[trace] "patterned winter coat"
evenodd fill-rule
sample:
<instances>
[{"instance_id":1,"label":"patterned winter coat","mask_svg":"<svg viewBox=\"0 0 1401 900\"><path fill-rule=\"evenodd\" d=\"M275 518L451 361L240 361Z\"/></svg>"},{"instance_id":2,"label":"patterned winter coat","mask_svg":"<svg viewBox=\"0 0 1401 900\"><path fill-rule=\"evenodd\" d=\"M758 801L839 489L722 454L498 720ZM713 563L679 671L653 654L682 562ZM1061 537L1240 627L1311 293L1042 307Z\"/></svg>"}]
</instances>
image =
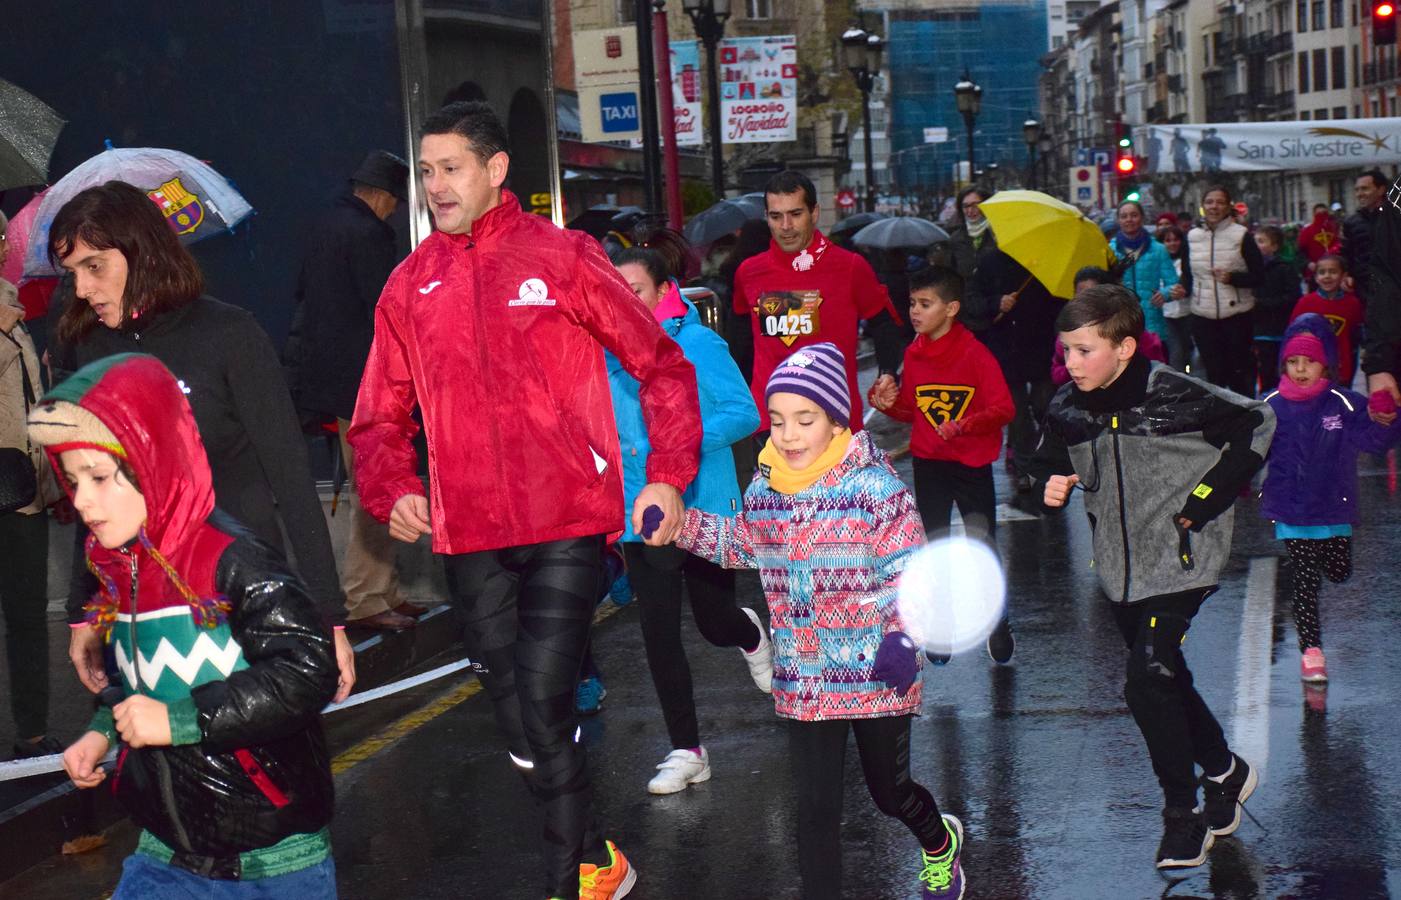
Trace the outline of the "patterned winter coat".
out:
<instances>
[{"instance_id":1,"label":"patterned winter coat","mask_svg":"<svg viewBox=\"0 0 1401 900\"><path fill-rule=\"evenodd\" d=\"M770 488L767 478L757 473L745 494L743 511L734 519L688 509L678 546L728 568L758 568L769 608L774 652L773 695L778 716L805 721L895 716L917 712L922 695L919 680L903 697L871 675L875 653L885 633L904 630L895 603L897 581L911 552L924 543L924 529L911 494L866 431L854 435L848 456L815 484L797 494L782 494Z\"/></svg>"}]
</instances>

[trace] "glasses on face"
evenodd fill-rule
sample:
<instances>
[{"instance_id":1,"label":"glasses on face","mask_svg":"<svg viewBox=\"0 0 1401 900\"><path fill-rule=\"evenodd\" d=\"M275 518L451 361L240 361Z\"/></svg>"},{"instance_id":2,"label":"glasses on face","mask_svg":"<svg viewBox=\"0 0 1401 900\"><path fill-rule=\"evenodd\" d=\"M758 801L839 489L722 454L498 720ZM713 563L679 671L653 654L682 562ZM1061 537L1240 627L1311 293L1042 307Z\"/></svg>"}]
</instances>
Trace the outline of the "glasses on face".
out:
<instances>
[{"instance_id":1,"label":"glasses on face","mask_svg":"<svg viewBox=\"0 0 1401 900\"><path fill-rule=\"evenodd\" d=\"M966 203L961 206L964 211L977 210L980 206L980 202L975 202L971 203Z\"/></svg>"}]
</instances>

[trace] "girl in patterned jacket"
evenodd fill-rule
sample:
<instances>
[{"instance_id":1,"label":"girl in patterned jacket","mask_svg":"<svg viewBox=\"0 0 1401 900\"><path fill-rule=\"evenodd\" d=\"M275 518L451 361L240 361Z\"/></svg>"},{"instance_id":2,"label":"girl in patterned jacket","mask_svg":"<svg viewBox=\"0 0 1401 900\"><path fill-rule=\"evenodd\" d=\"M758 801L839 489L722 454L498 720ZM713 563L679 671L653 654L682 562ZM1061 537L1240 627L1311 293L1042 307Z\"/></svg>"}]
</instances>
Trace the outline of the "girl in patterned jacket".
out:
<instances>
[{"instance_id":1,"label":"girl in patterned jacket","mask_svg":"<svg viewBox=\"0 0 1401 900\"><path fill-rule=\"evenodd\" d=\"M920 706L919 653L905 633L896 608L896 584L910 554L924 542L924 531L912 496L867 432L850 432L851 411L843 355L833 343L802 347L773 372L764 392L772 430L740 512L734 519L690 508L677 544L726 568L758 568L770 611L774 652L772 687L777 715L788 720L799 820L797 843L804 898L840 897L842 779L848 731L854 731L868 788L879 810L904 822L921 842L923 898L962 898L965 885L959 861L963 841L962 824L953 815L942 815L929 791L911 779L909 764L911 717Z\"/></svg>"}]
</instances>

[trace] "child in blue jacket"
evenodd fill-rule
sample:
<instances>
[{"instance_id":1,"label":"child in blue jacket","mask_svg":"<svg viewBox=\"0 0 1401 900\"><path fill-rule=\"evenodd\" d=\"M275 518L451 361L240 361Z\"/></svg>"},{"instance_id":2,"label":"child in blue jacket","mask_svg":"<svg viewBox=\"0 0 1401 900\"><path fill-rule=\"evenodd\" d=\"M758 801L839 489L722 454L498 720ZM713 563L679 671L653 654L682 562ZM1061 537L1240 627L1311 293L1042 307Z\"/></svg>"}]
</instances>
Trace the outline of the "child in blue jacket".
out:
<instances>
[{"instance_id":1,"label":"child in blue jacket","mask_svg":"<svg viewBox=\"0 0 1401 900\"><path fill-rule=\"evenodd\" d=\"M772 645L756 612L735 605L735 573L674 546L647 546L626 520L622 546L631 584L637 593L645 650L672 747L647 785L651 794L673 794L712 777L708 752L701 744L692 681L681 635L683 585L699 632L715 647L739 647L757 686L768 693L772 679ZM752 396L722 337L703 324L696 309L680 293L662 255L653 249L629 248L614 254L613 264L695 368L703 430L699 471L683 496L684 505L732 518L739 510L740 494L731 445L755 433L760 423ZM610 388L621 448L626 509L647 482L646 467L651 447L639 397L640 385L611 353L607 357Z\"/></svg>"},{"instance_id":2,"label":"child in blue jacket","mask_svg":"<svg viewBox=\"0 0 1401 900\"><path fill-rule=\"evenodd\" d=\"M1285 541L1293 577L1293 611L1301 653L1301 677L1306 683L1327 681L1326 661L1322 650L1317 600L1323 574L1336 584L1351 576L1351 534L1358 521L1356 463L1360 452L1383 453L1401 437L1401 427L1379 425L1368 416L1369 399L1334 382L1339 365L1337 339L1327 319L1311 312L1296 319L1285 332L1281 352L1281 376L1277 390L1265 398L1276 414L1277 424L1262 492L1261 515L1275 521L1276 537ZM1395 408L1389 394L1378 392L1369 403L1380 412Z\"/></svg>"}]
</instances>

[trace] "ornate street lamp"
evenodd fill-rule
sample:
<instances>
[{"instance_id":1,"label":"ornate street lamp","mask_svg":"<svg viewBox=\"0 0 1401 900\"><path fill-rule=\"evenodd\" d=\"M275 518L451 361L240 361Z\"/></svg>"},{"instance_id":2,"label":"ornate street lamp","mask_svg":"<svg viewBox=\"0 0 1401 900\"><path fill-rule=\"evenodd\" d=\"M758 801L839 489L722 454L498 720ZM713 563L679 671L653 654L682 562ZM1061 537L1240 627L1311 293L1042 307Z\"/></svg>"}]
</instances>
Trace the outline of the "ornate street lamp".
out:
<instances>
[{"instance_id":1,"label":"ornate street lamp","mask_svg":"<svg viewBox=\"0 0 1401 900\"><path fill-rule=\"evenodd\" d=\"M717 200L725 197L720 108L719 82L717 66L717 45L724 35L725 24L730 16L730 0L683 0L682 5L706 51L707 61L707 88L710 100L709 117L713 189Z\"/></svg>"},{"instance_id":2,"label":"ornate street lamp","mask_svg":"<svg viewBox=\"0 0 1401 900\"><path fill-rule=\"evenodd\" d=\"M875 199L873 172L872 128L870 110L870 94L880 69L884 43L882 38L859 27L854 26L842 34L841 41L843 64L851 72L862 95L863 130L865 135L864 159L865 165L866 211L874 213Z\"/></svg>"},{"instance_id":3,"label":"ornate street lamp","mask_svg":"<svg viewBox=\"0 0 1401 900\"><path fill-rule=\"evenodd\" d=\"M976 170L974 146L974 123L980 111L982 90L981 86L972 81L970 74L965 70L961 79L953 88L957 109L964 121L968 139L968 158L970 178Z\"/></svg>"},{"instance_id":4,"label":"ornate street lamp","mask_svg":"<svg viewBox=\"0 0 1401 900\"><path fill-rule=\"evenodd\" d=\"M1037 157L1038 145L1042 130L1042 124L1035 118L1027 118L1023 124L1023 136L1028 147L1030 163L1028 183L1033 190L1038 189L1037 172Z\"/></svg>"}]
</instances>

